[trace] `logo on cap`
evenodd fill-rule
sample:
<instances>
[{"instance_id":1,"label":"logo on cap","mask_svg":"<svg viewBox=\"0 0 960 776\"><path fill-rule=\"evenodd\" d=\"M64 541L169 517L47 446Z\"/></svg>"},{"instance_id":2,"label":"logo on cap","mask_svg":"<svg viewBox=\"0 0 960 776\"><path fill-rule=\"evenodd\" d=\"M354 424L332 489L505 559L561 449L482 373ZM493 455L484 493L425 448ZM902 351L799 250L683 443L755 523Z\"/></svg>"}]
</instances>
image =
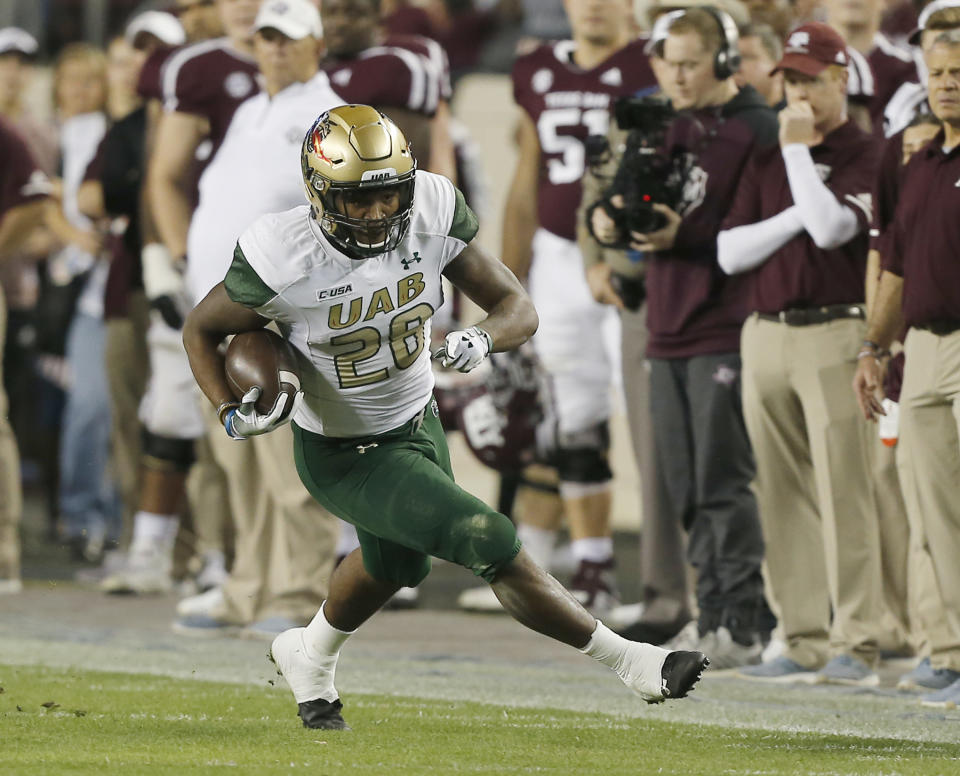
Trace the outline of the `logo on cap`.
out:
<instances>
[{"instance_id":1,"label":"logo on cap","mask_svg":"<svg viewBox=\"0 0 960 776\"><path fill-rule=\"evenodd\" d=\"M792 53L809 53L810 36L808 32L804 31L799 31L792 34L788 40L787 44L786 51Z\"/></svg>"}]
</instances>

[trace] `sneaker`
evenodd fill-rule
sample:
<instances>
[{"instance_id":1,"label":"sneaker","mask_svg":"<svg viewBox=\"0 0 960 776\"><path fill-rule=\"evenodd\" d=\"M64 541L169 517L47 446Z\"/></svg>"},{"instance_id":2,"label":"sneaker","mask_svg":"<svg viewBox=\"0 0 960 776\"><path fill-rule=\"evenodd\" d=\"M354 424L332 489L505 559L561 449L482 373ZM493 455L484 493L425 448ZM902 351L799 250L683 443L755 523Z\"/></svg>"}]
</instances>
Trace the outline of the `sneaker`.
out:
<instances>
[{"instance_id":1,"label":"sneaker","mask_svg":"<svg viewBox=\"0 0 960 776\"><path fill-rule=\"evenodd\" d=\"M20 578L2 578L0 581L0 595L12 594L16 594L21 592L24 587Z\"/></svg>"},{"instance_id":2,"label":"sneaker","mask_svg":"<svg viewBox=\"0 0 960 776\"><path fill-rule=\"evenodd\" d=\"M699 632L694 621L692 628L678 641L678 636L691 624L689 614L682 613L677 619L667 622L656 622L639 619L625 626L618 628L611 626L623 637L633 641L640 641L656 645L669 645L674 649L687 649L696 648L699 643ZM627 607L617 607L622 609Z\"/></svg>"},{"instance_id":3,"label":"sneaker","mask_svg":"<svg viewBox=\"0 0 960 776\"><path fill-rule=\"evenodd\" d=\"M412 609L417 607L419 603L419 589L412 587L402 587L392 596L386 604L385 608L393 610L404 609Z\"/></svg>"},{"instance_id":4,"label":"sneaker","mask_svg":"<svg viewBox=\"0 0 960 776\"><path fill-rule=\"evenodd\" d=\"M905 691L920 690L943 690L960 679L960 672L948 668L934 669L929 658L924 658L913 670L900 677L897 683L897 689Z\"/></svg>"},{"instance_id":5,"label":"sneaker","mask_svg":"<svg viewBox=\"0 0 960 776\"><path fill-rule=\"evenodd\" d=\"M269 640L271 641L283 632L299 627L301 621L296 621L288 617L277 615L264 618L244 627L239 634L242 638Z\"/></svg>"},{"instance_id":6,"label":"sneaker","mask_svg":"<svg viewBox=\"0 0 960 776\"><path fill-rule=\"evenodd\" d=\"M648 644L632 642L622 665L617 672L624 683L648 703L659 703L667 699L678 699L686 696L700 678L704 669L711 663L703 653L695 651L671 651Z\"/></svg>"},{"instance_id":7,"label":"sneaker","mask_svg":"<svg viewBox=\"0 0 960 776\"><path fill-rule=\"evenodd\" d=\"M186 617L197 615L203 615L212 616L223 608L225 601L222 588L216 587L202 593L185 598L178 602L176 606L176 612L179 617Z\"/></svg>"},{"instance_id":8,"label":"sneaker","mask_svg":"<svg viewBox=\"0 0 960 776\"><path fill-rule=\"evenodd\" d=\"M786 642L780 638L773 637L768 642L761 655L761 662L766 663L770 662L783 655L786 649Z\"/></svg>"},{"instance_id":9,"label":"sneaker","mask_svg":"<svg viewBox=\"0 0 960 776\"><path fill-rule=\"evenodd\" d=\"M646 608L644 602L636 602L638 603L622 604L611 608L604 620L604 624L608 627L616 631L621 628L625 628L639 621L642 617ZM633 639L639 641L649 641L645 639Z\"/></svg>"},{"instance_id":10,"label":"sneaker","mask_svg":"<svg viewBox=\"0 0 960 776\"><path fill-rule=\"evenodd\" d=\"M612 557L602 562L597 562L586 560L581 560L569 587L570 592L586 609L596 616L601 618L620 604L619 595L614 574L615 561Z\"/></svg>"},{"instance_id":11,"label":"sneaker","mask_svg":"<svg viewBox=\"0 0 960 776\"><path fill-rule=\"evenodd\" d=\"M759 663L763 647L758 637L754 637L753 641L748 645L744 645L734 640L730 631L727 627L721 626L701 637L699 648L709 656L714 669L727 669Z\"/></svg>"},{"instance_id":12,"label":"sneaker","mask_svg":"<svg viewBox=\"0 0 960 776\"><path fill-rule=\"evenodd\" d=\"M879 675L863 661L850 655L838 655L830 660L826 665L817 672L815 682L820 683L867 687L874 687L879 685Z\"/></svg>"},{"instance_id":13,"label":"sneaker","mask_svg":"<svg viewBox=\"0 0 960 776\"><path fill-rule=\"evenodd\" d=\"M169 552L159 547L150 546L131 550L124 567L117 572L106 577L100 584L100 589L104 592L114 594L142 594L169 593L173 590L172 569L172 558Z\"/></svg>"},{"instance_id":14,"label":"sneaker","mask_svg":"<svg viewBox=\"0 0 960 776\"><path fill-rule=\"evenodd\" d=\"M484 585L462 591L458 597L458 607L467 611L485 613L505 613L504 608L489 585Z\"/></svg>"},{"instance_id":15,"label":"sneaker","mask_svg":"<svg viewBox=\"0 0 960 776\"><path fill-rule=\"evenodd\" d=\"M172 630L177 634L200 638L218 638L238 635L241 626L206 614L195 614L177 618L171 625Z\"/></svg>"},{"instance_id":16,"label":"sneaker","mask_svg":"<svg viewBox=\"0 0 960 776\"><path fill-rule=\"evenodd\" d=\"M304 726L308 728L335 730L350 730L341 714L342 707L334 683L337 655L321 661L313 661L308 658L303 638L306 628L298 627L286 631L275 637L267 656L277 667L278 673L285 678L298 704L298 712Z\"/></svg>"},{"instance_id":17,"label":"sneaker","mask_svg":"<svg viewBox=\"0 0 960 776\"><path fill-rule=\"evenodd\" d=\"M958 679L944 688L932 693L925 695L920 698L921 705L934 708L941 708L949 710L956 709L960 703L960 679Z\"/></svg>"},{"instance_id":18,"label":"sneaker","mask_svg":"<svg viewBox=\"0 0 960 776\"><path fill-rule=\"evenodd\" d=\"M782 655L772 661L742 668L738 670L737 675L741 678L750 680L774 683L813 683L817 675L816 671L805 667Z\"/></svg>"},{"instance_id":19,"label":"sneaker","mask_svg":"<svg viewBox=\"0 0 960 776\"><path fill-rule=\"evenodd\" d=\"M691 620L672 638L665 642L662 646L668 650L691 651L697 651L700 644L700 636L698 624L695 620Z\"/></svg>"},{"instance_id":20,"label":"sneaker","mask_svg":"<svg viewBox=\"0 0 960 776\"><path fill-rule=\"evenodd\" d=\"M196 576L196 583L200 592L204 593L213 589L222 587L226 582L228 575L225 565L225 560L223 552L218 550L209 550L203 554L201 567Z\"/></svg>"}]
</instances>

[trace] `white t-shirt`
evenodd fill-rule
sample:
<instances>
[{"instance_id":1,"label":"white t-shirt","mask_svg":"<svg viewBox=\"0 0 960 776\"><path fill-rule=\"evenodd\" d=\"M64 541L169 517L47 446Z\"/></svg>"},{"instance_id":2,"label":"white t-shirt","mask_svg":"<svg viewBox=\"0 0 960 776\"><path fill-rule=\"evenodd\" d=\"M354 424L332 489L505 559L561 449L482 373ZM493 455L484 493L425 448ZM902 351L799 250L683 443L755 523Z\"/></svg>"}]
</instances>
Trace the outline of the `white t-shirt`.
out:
<instances>
[{"instance_id":1,"label":"white t-shirt","mask_svg":"<svg viewBox=\"0 0 960 776\"><path fill-rule=\"evenodd\" d=\"M352 259L331 245L306 206L260 218L242 235L225 284L229 296L275 322L299 354L304 401L293 420L306 430L332 437L360 437L387 432L410 420L428 403L434 384L429 353L431 317L443 302L442 271L464 248L477 232L476 218L457 189L445 177L420 171L416 173L413 212L408 230L396 250L364 259Z\"/></svg>"},{"instance_id":2,"label":"white t-shirt","mask_svg":"<svg viewBox=\"0 0 960 776\"><path fill-rule=\"evenodd\" d=\"M199 180L199 204L192 218L188 235L186 284L194 305L224 278L231 261L237 238L258 216L295 207L306 200L300 165L301 144L308 129L320 114L345 102L331 88L325 73L320 72L309 81L292 85L272 97L264 91L241 103L234 116L221 146Z\"/></svg>"}]
</instances>

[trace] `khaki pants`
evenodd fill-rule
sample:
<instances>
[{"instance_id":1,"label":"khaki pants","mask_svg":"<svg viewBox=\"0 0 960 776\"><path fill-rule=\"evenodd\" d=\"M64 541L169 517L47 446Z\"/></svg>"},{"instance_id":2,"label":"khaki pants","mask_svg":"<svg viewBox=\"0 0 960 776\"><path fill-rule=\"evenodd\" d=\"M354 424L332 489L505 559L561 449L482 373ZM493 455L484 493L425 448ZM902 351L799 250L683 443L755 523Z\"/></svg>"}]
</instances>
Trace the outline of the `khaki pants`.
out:
<instances>
[{"instance_id":1,"label":"khaki pants","mask_svg":"<svg viewBox=\"0 0 960 776\"><path fill-rule=\"evenodd\" d=\"M682 527L665 507L666 498L662 473L657 463L650 411L649 367L645 357L648 334L646 323L646 305L636 312L626 311L621 312L622 333L621 344L623 384L631 442L639 469L642 510L642 529L640 573L645 601L651 603L659 598L674 602L682 608L678 612L664 611L663 617L679 616L688 607L687 569Z\"/></svg>"},{"instance_id":2,"label":"khaki pants","mask_svg":"<svg viewBox=\"0 0 960 776\"><path fill-rule=\"evenodd\" d=\"M19 457L15 438L8 419L8 401L3 386L2 358L0 358L0 580L20 578L20 550L19 527L22 509L22 498ZM0 356L2 356L5 340L7 315L4 297L0 289Z\"/></svg>"},{"instance_id":3,"label":"khaki pants","mask_svg":"<svg viewBox=\"0 0 960 776\"><path fill-rule=\"evenodd\" d=\"M138 409L145 390L149 371L149 359L146 342L146 333L149 320L148 304L142 290L130 294L127 317L106 319L106 372L110 393L112 425L111 429L112 459L117 485L122 502L123 531L122 536L124 545L128 544L132 534L132 518L137 509L140 489L141 429L138 417Z\"/></svg>"},{"instance_id":4,"label":"khaki pants","mask_svg":"<svg viewBox=\"0 0 960 776\"><path fill-rule=\"evenodd\" d=\"M906 506L912 522L922 527L923 550L930 561L935 591L939 594L939 612L925 606L920 613L922 627L929 642L931 663L936 668L960 669L960 515L960 331L941 337L924 330L911 329L905 342L906 366L900 400L901 427L897 458Z\"/></svg>"},{"instance_id":5,"label":"khaki pants","mask_svg":"<svg viewBox=\"0 0 960 776\"><path fill-rule=\"evenodd\" d=\"M744 414L757 462L756 489L764 532L769 586L775 599L787 645L786 656L806 667L820 666L830 656L850 653L871 664L876 660L878 635L883 614L878 520L872 484L876 429L863 421L851 389L856 353L866 329L862 321L847 318L819 325L796 327L760 319L754 314L744 325L742 338Z\"/></svg>"},{"instance_id":6,"label":"khaki pants","mask_svg":"<svg viewBox=\"0 0 960 776\"><path fill-rule=\"evenodd\" d=\"M292 428L289 423L272 432L243 441L229 439L213 410L209 408L210 443L213 456L226 474L235 534L235 557L228 580L223 589L227 609L218 615L227 621L246 624L272 616L281 616L305 623L314 616L327 593L339 523L308 494L297 473L294 461Z\"/></svg>"}]
</instances>

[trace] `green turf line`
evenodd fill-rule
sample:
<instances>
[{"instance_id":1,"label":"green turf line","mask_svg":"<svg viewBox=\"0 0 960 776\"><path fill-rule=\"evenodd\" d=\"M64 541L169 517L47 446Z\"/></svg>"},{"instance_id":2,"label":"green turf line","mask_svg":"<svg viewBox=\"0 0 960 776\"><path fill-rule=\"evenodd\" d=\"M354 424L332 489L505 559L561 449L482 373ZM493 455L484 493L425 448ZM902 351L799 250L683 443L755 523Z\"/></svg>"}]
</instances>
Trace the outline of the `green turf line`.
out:
<instances>
[{"instance_id":1,"label":"green turf line","mask_svg":"<svg viewBox=\"0 0 960 776\"><path fill-rule=\"evenodd\" d=\"M74 774L267 774L292 773L365 775L370 774L567 774L585 776L616 774L865 774L920 774L934 776L960 773L960 744L937 744L798 733L775 733L636 719L607 715L420 700L376 695L356 695L343 698L352 733L312 731L301 728L287 687L233 685L144 675L0 665L0 774L19 776Z\"/></svg>"}]
</instances>

